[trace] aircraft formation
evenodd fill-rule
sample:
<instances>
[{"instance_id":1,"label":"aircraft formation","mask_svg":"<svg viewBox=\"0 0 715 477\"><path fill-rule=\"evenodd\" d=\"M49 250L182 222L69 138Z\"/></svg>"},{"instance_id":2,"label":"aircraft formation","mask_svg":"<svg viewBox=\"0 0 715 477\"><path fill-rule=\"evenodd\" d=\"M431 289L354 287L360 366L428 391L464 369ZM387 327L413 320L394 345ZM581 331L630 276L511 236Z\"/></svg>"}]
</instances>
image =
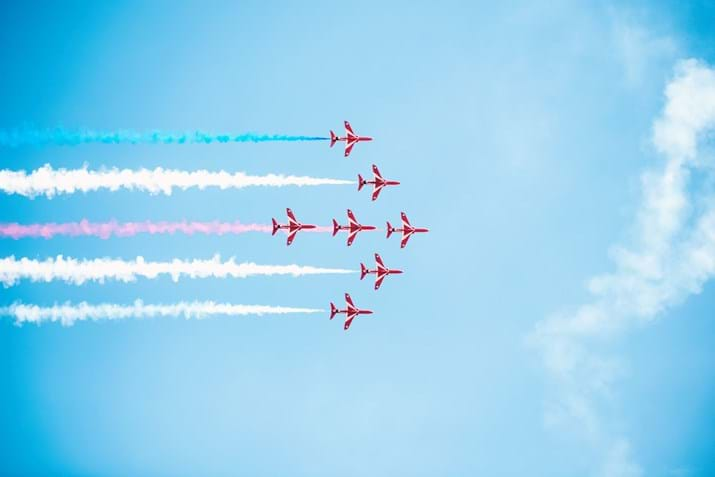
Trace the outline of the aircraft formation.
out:
<instances>
[{"instance_id":1,"label":"aircraft formation","mask_svg":"<svg viewBox=\"0 0 715 477\"><path fill-rule=\"evenodd\" d=\"M336 219L332 220L333 230L331 235L335 236L340 232L347 232L346 245L350 247L360 232L377 230L377 226L361 224L351 210L347 208L347 225L341 225ZM343 327L345 331L349 329L354 319L359 316L373 314L372 310L358 308L354 303L349 293L345 293L344 297L347 308L340 310L334 303L330 301L330 321L338 314L345 314L345 319ZM400 248L404 249L412 235L429 232L428 228L412 226L405 212L401 212L400 217L402 227L396 228L386 221L386 238L389 239L395 233L401 233ZM384 179L377 166L372 164L373 180L366 180L358 173L358 192L367 185L373 185L372 201L376 201L383 189L388 186L395 186L400 185L400 181ZM375 253L375 269L371 270L361 263L361 281L369 274L375 274L374 290L379 290L383 281L388 275L397 274L403 274L402 270L388 268L384 263L380 255ZM345 141L345 157L349 156L354 146L359 142L372 141L372 137L359 136L354 131L349 122L345 120L344 124L346 133L345 137L339 137L331 129L330 134L331 140L330 147L334 146L336 142ZM292 243L298 231L309 228L315 228L317 225L307 225L299 222L291 210L287 209L288 225L280 226L273 218L273 231L274 235L281 227L288 230L287 246Z\"/></svg>"},{"instance_id":2,"label":"aircraft formation","mask_svg":"<svg viewBox=\"0 0 715 477\"><path fill-rule=\"evenodd\" d=\"M98 170L54 168L48 164L32 172L0 170L0 192L25 196L30 198L91 191L126 189L168 194L177 189L217 187L223 189L256 186L307 186L354 185L355 181L333 178L281 175L254 176L240 172L210 171L187 171L158 168L133 170L113 168ZM104 258L86 260L60 256L43 260L28 258L0 257L0 280L4 286L13 286L18 280L47 281L59 280L78 285L90 281L133 280L137 277L154 278L160 275L170 275L175 282L182 276L194 278L246 277L256 275L292 275L353 273L355 270L292 265L264 265L235 262L233 258L223 261L216 255L213 259L173 260L165 262L145 261L143 257L131 260ZM346 210L346 223L332 217L332 226L300 222L291 208L286 208L286 223L272 217L271 224L248 224L240 222L150 221L117 223L113 220L93 223L85 219L63 223L53 222L29 224L0 223L0 238L42 237L46 239L56 236L131 237L141 233L149 234L198 233L219 235L255 232L276 234L280 231L286 233L286 247L293 244L300 231L326 232L345 238L346 247L351 247L362 232L379 231L379 226L361 223L351 209ZM348 158L358 143L373 141L372 137L358 135L345 120L345 136L338 136L331 129L329 137L254 134L210 134L200 131L184 133L157 132L70 130L0 130L0 146L13 147L20 145L77 145L91 143L118 144L203 144L237 142L299 141L328 141L331 148L339 142L345 143L344 157ZM139 299L132 305L105 304L38 308L17 303L5 309L19 321L61 321L65 324L79 320L107 318L177 314L186 316L305 313L325 312L319 309L254 305L218 304L211 302L181 302L171 305L145 305ZM357 175L357 190L371 189L371 202L377 201L384 189L400 185L400 181L385 178L376 165L372 163L372 179ZM379 253L374 253L374 269L360 262L360 281L374 274L374 290L380 289L386 277L404 273L401 269L388 268ZM403 210L400 214L401 227L395 227L387 219L385 230L388 241L393 235L400 236L400 248L404 250L413 235L427 233L429 228L413 226ZM349 293L344 293L345 309L340 309L330 301L330 321L340 314L345 314L344 330L348 330L356 317L374 312L357 307Z\"/></svg>"}]
</instances>

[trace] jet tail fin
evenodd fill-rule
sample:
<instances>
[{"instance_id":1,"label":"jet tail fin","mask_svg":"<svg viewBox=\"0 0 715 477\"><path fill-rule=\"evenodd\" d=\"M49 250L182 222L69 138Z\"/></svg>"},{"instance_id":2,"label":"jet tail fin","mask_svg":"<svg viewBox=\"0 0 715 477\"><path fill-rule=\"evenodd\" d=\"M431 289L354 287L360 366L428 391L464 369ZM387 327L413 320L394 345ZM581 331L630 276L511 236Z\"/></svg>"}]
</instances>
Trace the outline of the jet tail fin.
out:
<instances>
[{"instance_id":1,"label":"jet tail fin","mask_svg":"<svg viewBox=\"0 0 715 477\"><path fill-rule=\"evenodd\" d=\"M358 191L360 191L365 184L365 182L363 178L359 173L358 176Z\"/></svg>"},{"instance_id":2,"label":"jet tail fin","mask_svg":"<svg viewBox=\"0 0 715 477\"><path fill-rule=\"evenodd\" d=\"M336 219L334 219L332 220L333 224L333 230L332 235L334 236L338 233L340 225L338 223Z\"/></svg>"},{"instance_id":3,"label":"jet tail fin","mask_svg":"<svg viewBox=\"0 0 715 477\"><path fill-rule=\"evenodd\" d=\"M272 217L272 235L275 235L276 233L279 229L279 225L274 217L273 219Z\"/></svg>"},{"instance_id":4,"label":"jet tail fin","mask_svg":"<svg viewBox=\"0 0 715 477\"><path fill-rule=\"evenodd\" d=\"M330 316L330 320L332 320L338 312L338 310L336 306L331 301L330 305L331 309Z\"/></svg>"},{"instance_id":5,"label":"jet tail fin","mask_svg":"<svg viewBox=\"0 0 715 477\"><path fill-rule=\"evenodd\" d=\"M386 225L387 234L387 238L390 238L394 230L392 226L389 221L388 221Z\"/></svg>"},{"instance_id":6,"label":"jet tail fin","mask_svg":"<svg viewBox=\"0 0 715 477\"><path fill-rule=\"evenodd\" d=\"M360 280L363 280L368 273L368 269L366 267L363 263L360 264L361 268L361 273Z\"/></svg>"},{"instance_id":7,"label":"jet tail fin","mask_svg":"<svg viewBox=\"0 0 715 477\"><path fill-rule=\"evenodd\" d=\"M335 144L337 140L337 136L335 134L331 129L330 131L330 147L333 147Z\"/></svg>"}]
</instances>

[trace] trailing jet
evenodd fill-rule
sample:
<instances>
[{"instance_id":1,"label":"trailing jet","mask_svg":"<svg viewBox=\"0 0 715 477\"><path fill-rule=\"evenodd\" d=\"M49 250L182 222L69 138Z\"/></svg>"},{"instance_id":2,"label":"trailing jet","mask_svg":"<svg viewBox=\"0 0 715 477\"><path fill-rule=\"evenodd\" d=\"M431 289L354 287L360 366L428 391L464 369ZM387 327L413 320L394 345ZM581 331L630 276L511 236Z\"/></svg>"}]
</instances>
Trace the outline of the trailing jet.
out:
<instances>
[{"instance_id":1,"label":"trailing jet","mask_svg":"<svg viewBox=\"0 0 715 477\"><path fill-rule=\"evenodd\" d=\"M384 179L381 175L376 165L372 164L372 171L374 176L374 180L366 180L360 175L358 175L358 191L362 190L362 187L368 184L374 184L372 199L374 202L378 197L382 189L386 186L392 186L401 184L399 181L389 180Z\"/></svg>"},{"instance_id":2,"label":"trailing jet","mask_svg":"<svg viewBox=\"0 0 715 477\"><path fill-rule=\"evenodd\" d=\"M371 225L363 225L358 223L352 211L348 208L347 213L349 223L345 227L339 224L336 219L333 219L333 236L335 236L339 231L344 230L348 231L347 246L351 246L359 231L374 230L377 228Z\"/></svg>"},{"instance_id":3,"label":"trailing jet","mask_svg":"<svg viewBox=\"0 0 715 477\"><path fill-rule=\"evenodd\" d=\"M414 233L422 233L429 232L429 229L425 228L416 228L411 226L405 213L401 211L402 228L396 228L392 226L388 221L387 224L387 238L389 238L393 232L402 232L401 247L402 249L406 246L409 239Z\"/></svg>"},{"instance_id":4,"label":"trailing jet","mask_svg":"<svg viewBox=\"0 0 715 477\"><path fill-rule=\"evenodd\" d=\"M376 274L376 279L374 287L376 291L379 289L385 277L392 274L401 274L404 272L402 270L392 269L387 268L384 264L379 254L375 253L376 269L372 270L368 269L363 263L360 264L361 268L361 275L360 280L364 279L366 275L371 274Z\"/></svg>"},{"instance_id":5,"label":"trailing jet","mask_svg":"<svg viewBox=\"0 0 715 477\"><path fill-rule=\"evenodd\" d=\"M341 141L345 141L345 151L344 156L348 157L352 149L356 143L363 141L372 141L372 137L360 136L356 135L348 121L344 121L345 128L346 132L346 137L341 137L337 136L331 129L330 134L330 147L333 147L336 142Z\"/></svg>"},{"instance_id":6,"label":"trailing jet","mask_svg":"<svg viewBox=\"0 0 715 477\"><path fill-rule=\"evenodd\" d=\"M355 306L349 294L345 292L346 309L340 311L331 301L330 305L331 309L330 319L332 320L336 314L346 314L346 319L344 325L344 330L348 330L354 318L360 315L367 314L371 314L374 312L370 310L365 310L359 309Z\"/></svg>"},{"instance_id":7,"label":"trailing jet","mask_svg":"<svg viewBox=\"0 0 715 477\"><path fill-rule=\"evenodd\" d=\"M297 221L291 209L287 207L286 212L288 219L288 224L282 225L277 222L275 218L272 219L272 235L276 235L277 231L282 229L288 231L287 246L290 246L294 239L298 231L306 229L315 229L317 225L303 224Z\"/></svg>"}]
</instances>

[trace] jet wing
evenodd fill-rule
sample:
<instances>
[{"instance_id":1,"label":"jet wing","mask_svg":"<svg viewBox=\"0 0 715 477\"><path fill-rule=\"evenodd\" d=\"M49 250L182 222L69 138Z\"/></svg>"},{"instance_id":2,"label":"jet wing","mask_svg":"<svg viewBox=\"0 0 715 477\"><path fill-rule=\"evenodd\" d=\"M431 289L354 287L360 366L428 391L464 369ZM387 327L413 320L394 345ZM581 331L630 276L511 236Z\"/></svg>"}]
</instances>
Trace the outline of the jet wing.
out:
<instances>
[{"instance_id":1,"label":"jet wing","mask_svg":"<svg viewBox=\"0 0 715 477\"><path fill-rule=\"evenodd\" d=\"M293 229L295 230L291 230L288 234L287 241L287 246L290 246L292 243L298 231L297 229Z\"/></svg>"},{"instance_id":2,"label":"jet wing","mask_svg":"<svg viewBox=\"0 0 715 477\"><path fill-rule=\"evenodd\" d=\"M410 233L404 233L401 242L401 248L403 248L406 246L409 239L412 234Z\"/></svg>"},{"instance_id":3,"label":"jet wing","mask_svg":"<svg viewBox=\"0 0 715 477\"><path fill-rule=\"evenodd\" d=\"M348 157L349 156L352 149L357 142L356 140L351 140L349 137L346 142L344 157Z\"/></svg>"},{"instance_id":4,"label":"jet wing","mask_svg":"<svg viewBox=\"0 0 715 477\"><path fill-rule=\"evenodd\" d=\"M372 167L372 171L375 179L378 180L383 180L383 179L376 165L373 164Z\"/></svg>"},{"instance_id":5,"label":"jet wing","mask_svg":"<svg viewBox=\"0 0 715 477\"><path fill-rule=\"evenodd\" d=\"M358 230L354 230L350 232L349 233L347 240L347 246L351 246L356 237L358 233Z\"/></svg>"},{"instance_id":6,"label":"jet wing","mask_svg":"<svg viewBox=\"0 0 715 477\"><path fill-rule=\"evenodd\" d=\"M379 254L375 253L375 260L378 266L381 267L386 268Z\"/></svg>"},{"instance_id":7,"label":"jet wing","mask_svg":"<svg viewBox=\"0 0 715 477\"><path fill-rule=\"evenodd\" d=\"M380 274L379 270L376 274L375 289L376 290L378 290L380 287L384 279L387 275L385 274Z\"/></svg>"},{"instance_id":8,"label":"jet wing","mask_svg":"<svg viewBox=\"0 0 715 477\"><path fill-rule=\"evenodd\" d=\"M344 329L346 332L349 328L353 320L357 315L356 313L350 314L352 313L348 313L344 324Z\"/></svg>"},{"instance_id":9,"label":"jet wing","mask_svg":"<svg viewBox=\"0 0 715 477\"><path fill-rule=\"evenodd\" d=\"M346 135L351 135L356 136L349 122L348 121L344 121L345 131L346 129Z\"/></svg>"},{"instance_id":10,"label":"jet wing","mask_svg":"<svg viewBox=\"0 0 715 477\"><path fill-rule=\"evenodd\" d=\"M401 218L403 225L403 226L410 227L412 227L411 226L407 217L405 213L403 212L401 212Z\"/></svg>"},{"instance_id":11,"label":"jet wing","mask_svg":"<svg viewBox=\"0 0 715 477\"><path fill-rule=\"evenodd\" d=\"M295 216L290 208L287 208L286 210L287 216L289 220L290 223L296 225L298 224L298 222Z\"/></svg>"},{"instance_id":12,"label":"jet wing","mask_svg":"<svg viewBox=\"0 0 715 477\"><path fill-rule=\"evenodd\" d=\"M377 199L380 193L384 186L383 185L379 185L379 186L376 184L373 191L372 196L372 201L378 200Z\"/></svg>"},{"instance_id":13,"label":"jet wing","mask_svg":"<svg viewBox=\"0 0 715 477\"><path fill-rule=\"evenodd\" d=\"M359 225L358 221L356 220L355 216L351 210L349 208L347 211L347 216L350 223L350 224L355 225Z\"/></svg>"},{"instance_id":14,"label":"jet wing","mask_svg":"<svg viewBox=\"0 0 715 477\"><path fill-rule=\"evenodd\" d=\"M348 306L355 308L355 306L349 294L347 293L345 293L345 300Z\"/></svg>"}]
</instances>

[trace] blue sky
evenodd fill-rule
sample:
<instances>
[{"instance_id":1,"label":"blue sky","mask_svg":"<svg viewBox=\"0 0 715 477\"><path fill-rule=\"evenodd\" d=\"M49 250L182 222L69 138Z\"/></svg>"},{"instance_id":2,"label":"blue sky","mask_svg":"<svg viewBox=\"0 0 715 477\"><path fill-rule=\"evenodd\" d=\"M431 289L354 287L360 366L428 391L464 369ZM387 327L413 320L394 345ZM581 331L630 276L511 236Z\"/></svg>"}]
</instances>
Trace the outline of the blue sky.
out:
<instances>
[{"instance_id":1,"label":"blue sky","mask_svg":"<svg viewBox=\"0 0 715 477\"><path fill-rule=\"evenodd\" d=\"M633 2L574 4L567 2L458 2L436 5L401 3L219 4L119 3L90 5L79 2L56 6L3 6L0 51L2 58L0 128L20 125L277 133L323 135L346 119L375 142L357 145L349 161L323 143L37 147L2 149L3 168L30 170L47 163L57 167L162 167L308 175L352 179L376 163L386 176L403 182L373 202L350 186L183 192L167 197L128 191L44 198L0 197L1 222L144 220L237 220L262 223L291 206L302 220L327 224L350 208L367 224L398 220L401 209L431 234L415 237L404 251L380 234L360 236L351 249L329 235L299 236L292 247L263 235L3 240L2 256L143 257L154 260L224 257L264 263L356 268L376 252L406 274L388 278L378 293L355 276L222 280L143 280L130 284L24 284L1 290L0 306L19 301L44 305L67 301L168 303L191 299L325 308L345 292L377 314L357 320L348 333L325 316L151 320L16 327L8 320L0 323L0 468L4 474L119 475L623 475L696 476L713 474L715 374L713 359L715 288L710 284L593 347L619 364L606 389L591 397L580 415L556 412L572 389L549 370L529 337L556 312L568 315L593 299L586 285L592 277L614 272L613 245L637 246L644 171L659 171L667 161L652 141L653 126L666 104L664 92L684 57L715 64L714 8L706 2ZM690 193L712 189L709 166L691 174Z\"/></svg>"}]
</instances>

